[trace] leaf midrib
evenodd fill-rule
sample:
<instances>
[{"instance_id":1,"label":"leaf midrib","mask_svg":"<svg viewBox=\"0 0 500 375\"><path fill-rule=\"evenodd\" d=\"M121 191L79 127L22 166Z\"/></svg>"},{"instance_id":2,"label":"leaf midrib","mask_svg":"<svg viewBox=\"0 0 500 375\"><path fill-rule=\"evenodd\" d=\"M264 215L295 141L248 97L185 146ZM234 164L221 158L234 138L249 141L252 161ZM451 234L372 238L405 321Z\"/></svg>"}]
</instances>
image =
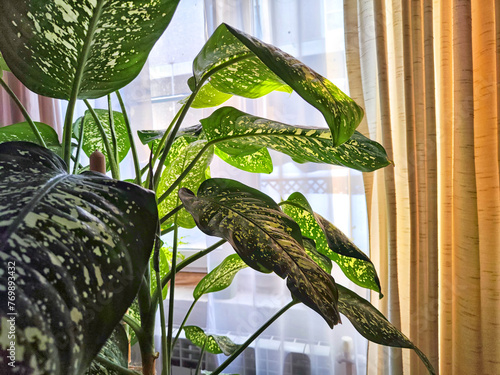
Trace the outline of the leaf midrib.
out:
<instances>
[{"instance_id":1,"label":"leaf midrib","mask_svg":"<svg viewBox=\"0 0 500 375\"><path fill-rule=\"evenodd\" d=\"M5 244L8 238L10 238L12 234L16 232L19 227L24 221L27 215L32 212L37 205L54 187L65 179L72 176L66 173L61 173L48 180L45 184L41 189L37 191L30 201L25 206L17 216L13 223L11 223L4 233L0 237L0 244Z\"/></svg>"},{"instance_id":2,"label":"leaf midrib","mask_svg":"<svg viewBox=\"0 0 500 375\"><path fill-rule=\"evenodd\" d=\"M242 217L246 220L250 222L260 229L270 238L271 238L273 242L277 244L282 250L292 261L300 271L304 278L312 288L312 284L306 276L297 262L284 248L279 242L275 239L263 228L254 221L247 218L247 217L232 209L219 202L216 202L218 205L229 210ZM291 236L289 237L292 237L300 246L300 244L296 239ZM290 276L288 273L287 278Z\"/></svg>"}]
</instances>

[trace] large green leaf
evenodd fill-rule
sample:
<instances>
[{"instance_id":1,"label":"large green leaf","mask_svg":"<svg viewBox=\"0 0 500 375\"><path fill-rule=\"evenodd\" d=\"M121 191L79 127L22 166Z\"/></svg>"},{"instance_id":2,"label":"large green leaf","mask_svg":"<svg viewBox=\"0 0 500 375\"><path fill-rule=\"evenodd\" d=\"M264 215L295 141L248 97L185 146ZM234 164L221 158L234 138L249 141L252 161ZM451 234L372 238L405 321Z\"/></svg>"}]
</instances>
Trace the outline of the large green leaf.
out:
<instances>
[{"instance_id":1,"label":"large green leaf","mask_svg":"<svg viewBox=\"0 0 500 375\"><path fill-rule=\"evenodd\" d=\"M305 100L320 111L323 115L332 133L330 141L332 146L338 146L350 138L363 117L363 110L351 99L332 83L290 55L273 46L222 23L215 31L195 59L193 64L194 80L190 86L198 85L210 75L211 88L226 93L252 98L264 95L274 90L287 91L292 88Z\"/></svg>"},{"instance_id":2,"label":"large green leaf","mask_svg":"<svg viewBox=\"0 0 500 375\"><path fill-rule=\"evenodd\" d=\"M65 163L49 150L28 142L0 143L0 300L12 302L0 304L0 351L5 353L10 343L7 336L9 313L15 312L16 367L20 373L75 375L83 373L118 323L137 292L152 248L157 218L156 201L153 193L135 185L111 179L101 174L90 172L80 175L67 175ZM9 295L5 285L15 285L15 296ZM3 361L0 366L8 366Z\"/></svg>"},{"instance_id":3,"label":"large green leaf","mask_svg":"<svg viewBox=\"0 0 500 375\"><path fill-rule=\"evenodd\" d=\"M374 266L368 257L362 252L341 232L336 227L321 216L313 211L306 198L300 193L297 192L290 195L289 199L281 204L285 213L294 219L300 227L303 235L314 240L318 251L337 263L346 276L357 285L379 292L382 298L380 282Z\"/></svg>"},{"instance_id":4,"label":"large green leaf","mask_svg":"<svg viewBox=\"0 0 500 375\"><path fill-rule=\"evenodd\" d=\"M98 150L104 154L106 158L106 164L108 171L110 167L109 158L107 154L107 150L100 130L94 118L88 109L83 116L77 119L73 125L73 130L75 138L79 138L80 133L82 126L82 121L84 122L83 131L84 138L82 148L85 153L89 158L94 151ZM130 149L130 142L123 114L119 112L113 111L113 115L114 129L117 141L118 153L118 162L122 161L126 156ZM102 109L96 109L94 110L102 125L109 143L113 148L112 137L112 132L110 124L108 110Z\"/></svg>"},{"instance_id":5,"label":"large green leaf","mask_svg":"<svg viewBox=\"0 0 500 375\"><path fill-rule=\"evenodd\" d=\"M436 374L435 370L425 355L402 333L393 325L372 305L368 301L341 285L337 284L339 292L339 311L346 316L361 335L371 341L380 344L388 346L413 349L421 359L431 374Z\"/></svg>"},{"instance_id":6,"label":"large green leaf","mask_svg":"<svg viewBox=\"0 0 500 375\"><path fill-rule=\"evenodd\" d=\"M123 325L118 323L113 332L104 345L98 355L124 368L128 368L129 341ZM106 367L101 363L96 360L94 360L88 370L86 371L85 375L120 375L116 370L112 370Z\"/></svg>"},{"instance_id":7,"label":"large green leaf","mask_svg":"<svg viewBox=\"0 0 500 375\"><path fill-rule=\"evenodd\" d=\"M117 90L132 81L142 68L152 47L169 24L179 0L137 1L107 0L58 0L54 1L16 0L2 0L0 6L0 50L15 75L31 90L42 95L68 100L74 92L79 98L98 98Z\"/></svg>"},{"instance_id":8,"label":"large green leaf","mask_svg":"<svg viewBox=\"0 0 500 375\"><path fill-rule=\"evenodd\" d=\"M197 197L189 189L180 189L179 195L186 209L190 212L199 228L207 234L222 237L230 243L241 258L251 267L257 270L266 272L273 271L281 277L287 279L287 285L294 297L320 314L331 327L340 321L336 306L337 294L333 278L319 267L306 253L303 246L300 228L290 217L286 216L271 198L259 191L233 180L225 179L208 179L199 187Z\"/></svg>"},{"instance_id":9,"label":"large green leaf","mask_svg":"<svg viewBox=\"0 0 500 375\"><path fill-rule=\"evenodd\" d=\"M215 354L219 354L223 353L228 356L235 352L239 347L239 345L235 344L232 340L225 336L212 335L208 335L200 328L196 326L185 326L183 328L185 332L186 338L190 340L192 343L210 353Z\"/></svg>"},{"instance_id":10,"label":"large green leaf","mask_svg":"<svg viewBox=\"0 0 500 375\"><path fill-rule=\"evenodd\" d=\"M191 143L189 137L180 137L174 142L165 162L166 166L161 177L157 192L160 197L184 171L206 144L207 140L199 140ZM213 157L213 148L211 148L204 153L200 159L182 181L181 185L195 191L206 178L206 171ZM164 216L181 204L178 197L179 185L159 204L159 209L160 217ZM195 223L190 214L184 209L177 213L177 224L185 228L193 228ZM168 228L173 222L175 217L172 217L161 225Z\"/></svg>"},{"instance_id":11,"label":"large green leaf","mask_svg":"<svg viewBox=\"0 0 500 375\"><path fill-rule=\"evenodd\" d=\"M247 114L231 107L223 107L214 112L211 116L201 121L206 137L210 141L217 142L217 147L232 156L247 155L257 151L263 147L267 147L291 156L294 161L301 163L307 162L324 163L344 166L366 172L375 170L386 166L390 164L385 151L381 145L357 132L346 142L337 147L332 147L331 133L328 129L289 125Z\"/></svg>"},{"instance_id":12,"label":"large green leaf","mask_svg":"<svg viewBox=\"0 0 500 375\"><path fill-rule=\"evenodd\" d=\"M194 100L191 105L192 108L208 108L217 106L223 103L232 97L232 94L225 93L218 90L214 88L210 82L207 82L198 92ZM187 98L182 101L186 100L187 102Z\"/></svg>"},{"instance_id":13,"label":"large green leaf","mask_svg":"<svg viewBox=\"0 0 500 375\"><path fill-rule=\"evenodd\" d=\"M16 124L0 127L0 143L15 141L26 141L34 143L38 143L38 139L33 132L33 130L27 122L23 122ZM56 131L50 126L46 124L35 121L35 125L48 148L59 155L61 151L61 146Z\"/></svg>"},{"instance_id":14,"label":"large green leaf","mask_svg":"<svg viewBox=\"0 0 500 375\"><path fill-rule=\"evenodd\" d=\"M237 168L248 172L255 173L271 173L273 170L273 165L271 157L268 150L264 147L252 153L252 154L232 156L226 153L217 147L215 147L215 154L224 161L229 164Z\"/></svg>"},{"instance_id":15,"label":"large green leaf","mask_svg":"<svg viewBox=\"0 0 500 375\"><path fill-rule=\"evenodd\" d=\"M232 254L224 259L223 262L216 267L199 282L193 292L193 296L195 300L198 300L202 295L223 290L229 287L238 271L248 266L237 254Z\"/></svg>"}]
</instances>

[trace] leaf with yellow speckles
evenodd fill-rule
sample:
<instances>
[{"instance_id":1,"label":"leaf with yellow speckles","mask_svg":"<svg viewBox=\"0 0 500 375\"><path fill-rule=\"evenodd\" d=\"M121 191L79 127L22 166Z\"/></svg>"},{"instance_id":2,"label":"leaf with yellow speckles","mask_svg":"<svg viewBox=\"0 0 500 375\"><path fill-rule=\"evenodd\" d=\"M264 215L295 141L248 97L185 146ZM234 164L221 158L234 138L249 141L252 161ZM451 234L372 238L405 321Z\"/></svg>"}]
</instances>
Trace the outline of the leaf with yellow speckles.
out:
<instances>
[{"instance_id":1,"label":"leaf with yellow speckles","mask_svg":"<svg viewBox=\"0 0 500 375\"><path fill-rule=\"evenodd\" d=\"M232 340L225 336L212 335L208 335L200 328L196 326L186 326L182 329L184 329L187 340L188 339L194 344L199 347L204 349L207 352L214 354L219 354L223 353L227 356L229 356L236 351L239 347L239 345L235 344Z\"/></svg>"},{"instance_id":2,"label":"leaf with yellow speckles","mask_svg":"<svg viewBox=\"0 0 500 375\"><path fill-rule=\"evenodd\" d=\"M233 180L225 179L209 179L202 183L198 190L197 196L188 189L179 189L179 195L186 209L193 217L197 225L204 233L226 239L247 265L259 271L272 272L287 280L287 286L294 297L320 314L331 327L340 321L336 305L337 293L332 276L327 273L308 256L304 248L300 228L290 217L284 214L276 203L264 193Z\"/></svg>"},{"instance_id":3,"label":"leaf with yellow speckles","mask_svg":"<svg viewBox=\"0 0 500 375\"><path fill-rule=\"evenodd\" d=\"M230 286L237 272L247 267L246 263L240 258L238 254L232 254L224 259L222 263L220 264L209 273L198 283L193 292L194 299L197 300L204 294L211 293L223 290Z\"/></svg>"},{"instance_id":4,"label":"leaf with yellow speckles","mask_svg":"<svg viewBox=\"0 0 500 375\"><path fill-rule=\"evenodd\" d=\"M0 128L0 143L16 141L25 141L34 143L38 143L38 140L31 127L27 122L23 122L1 127ZM41 136L43 138L48 149L60 155L62 149L56 131L50 126L46 124L38 122L34 122Z\"/></svg>"},{"instance_id":5,"label":"leaf with yellow speckles","mask_svg":"<svg viewBox=\"0 0 500 375\"><path fill-rule=\"evenodd\" d=\"M188 165L194 160L200 150L204 148L207 143L207 140L198 140L193 142L189 137L185 136L175 140L165 162L166 166L161 176L157 191L158 197L167 191L167 190L185 170ZM182 181L181 185L195 191L206 178L206 171L213 157L213 148L211 148L202 154L200 159ZM158 205L160 218L166 215L181 204L178 197L179 185ZM190 214L183 209L175 215L177 215L177 224L184 228L193 228L195 223ZM175 216L161 224L164 229L173 224Z\"/></svg>"},{"instance_id":6,"label":"leaf with yellow speckles","mask_svg":"<svg viewBox=\"0 0 500 375\"><path fill-rule=\"evenodd\" d=\"M201 121L206 138L224 152L232 156L241 156L251 154L265 147L287 154L295 161L301 163L307 162L324 163L344 166L366 172L375 170L386 166L390 164L384 148L376 142L369 139L357 132L346 142L337 147L331 147L332 141L330 130L323 128L316 128L301 126L293 126L262 118L242 112L232 107L224 107L217 110L209 117Z\"/></svg>"},{"instance_id":7,"label":"leaf with yellow speckles","mask_svg":"<svg viewBox=\"0 0 500 375\"><path fill-rule=\"evenodd\" d=\"M39 94L60 99L69 99L74 95L81 99L98 98L117 90L129 83L139 74L153 46L169 24L179 0L137 1L109 0L71 0L35 1L1 0L0 8L0 50L16 77L31 90Z\"/></svg>"},{"instance_id":8,"label":"leaf with yellow speckles","mask_svg":"<svg viewBox=\"0 0 500 375\"><path fill-rule=\"evenodd\" d=\"M331 131L330 146L337 146L349 140L362 119L364 112L356 103L331 82L292 56L269 44L265 43L226 24L221 24L214 32L193 62L193 68L194 78L190 81L192 87L201 84L210 77L210 87L205 90L216 95L216 91L252 98L263 96L274 90L290 92L292 90L322 113Z\"/></svg>"},{"instance_id":9,"label":"leaf with yellow speckles","mask_svg":"<svg viewBox=\"0 0 500 375\"><path fill-rule=\"evenodd\" d=\"M281 203L284 212L295 220L300 227L303 235L315 241L317 251L337 263L346 276L357 285L379 292L381 299L382 297L380 282L373 264L368 257L337 228L321 216L313 211L306 198L301 193L297 192L290 195L288 199Z\"/></svg>"},{"instance_id":10,"label":"leaf with yellow speckles","mask_svg":"<svg viewBox=\"0 0 500 375\"><path fill-rule=\"evenodd\" d=\"M337 285L339 296L338 304L340 312L348 318L358 332L367 339L375 343L388 346L413 349L424 363L430 374L434 375L436 373L432 365L426 356L402 333L392 324L372 305L366 300L350 290L338 284Z\"/></svg>"},{"instance_id":11,"label":"leaf with yellow speckles","mask_svg":"<svg viewBox=\"0 0 500 375\"><path fill-rule=\"evenodd\" d=\"M15 284L15 303L10 306L6 303L0 304L0 352L5 352L10 344L7 335L9 312L17 312L15 337L17 354L16 367L20 373L35 373L43 375L78 375L84 372L118 323L138 291L152 249L158 215L154 193L135 185L111 179L99 173L88 172L80 175L66 174L66 166L60 158L49 150L29 142L7 142L0 145L0 301L7 301L10 295L4 285Z\"/></svg>"},{"instance_id":12,"label":"leaf with yellow speckles","mask_svg":"<svg viewBox=\"0 0 500 375\"><path fill-rule=\"evenodd\" d=\"M89 158L94 151L98 150L104 154L106 159L106 164L107 170L110 170L110 164L104 140L96 122L88 109L84 115L76 120L73 125L73 131L75 139L79 138L83 120L84 124L83 129L83 138L82 149ZM113 119L118 151L118 162L121 162L127 155L130 149L130 142L123 114L113 110ZM95 109L96 114L102 125L107 138L112 148L112 132L110 124L108 110L102 109Z\"/></svg>"},{"instance_id":13,"label":"leaf with yellow speckles","mask_svg":"<svg viewBox=\"0 0 500 375\"><path fill-rule=\"evenodd\" d=\"M115 328L115 329L104 345L99 353L100 356L124 368L128 368L129 344L127 334L122 324L120 323ZM85 374L86 375L119 375L119 373L109 369L95 359Z\"/></svg>"}]
</instances>

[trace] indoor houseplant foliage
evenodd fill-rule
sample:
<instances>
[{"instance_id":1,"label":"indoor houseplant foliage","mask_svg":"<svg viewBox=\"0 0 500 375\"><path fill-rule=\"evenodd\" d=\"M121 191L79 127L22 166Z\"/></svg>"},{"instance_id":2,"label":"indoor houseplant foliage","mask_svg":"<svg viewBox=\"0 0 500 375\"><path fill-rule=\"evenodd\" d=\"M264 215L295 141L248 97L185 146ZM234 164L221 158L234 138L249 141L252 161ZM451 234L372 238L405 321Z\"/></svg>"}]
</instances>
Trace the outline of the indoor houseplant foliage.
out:
<instances>
[{"instance_id":1,"label":"indoor houseplant foliage","mask_svg":"<svg viewBox=\"0 0 500 375\"><path fill-rule=\"evenodd\" d=\"M198 327L184 326L185 335L204 350L229 354L229 360L213 372L218 373L274 320L299 301L318 312L331 328L340 321L339 311L367 338L381 344L415 349L432 372L432 368L423 354L366 301L335 282L330 274L332 259L354 283L382 293L372 262L329 222L315 213L299 191L278 204L264 194L237 181L207 177L207 170L214 154L234 166L254 173L272 169L268 148L288 154L298 163L315 162L342 165L364 171L372 171L390 164L382 146L355 131L364 113L354 102L330 82L284 52L223 24L216 30L193 62L193 76L188 82L192 91L168 129L162 132L141 132L140 139L151 147L151 162L140 167L128 118L119 94L121 113L110 108L96 111L90 105L84 117L73 121L75 101L108 96L130 82L137 75L153 45L168 24L178 2L166 0L154 2L131 1L17 2L8 0L0 4L0 49L10 69L28 88L42 95L69 100L61 146L47 125L33 123L26 114L27 122L0 129L0 170L2 214L1 254L6 260L15 259L23 302L38 301L20 321L15 340L26 347L16 361L27 369L39 367L46 373L77 374L87 368L121 318L130 328L141 349L144 373L152 373L156 352L153 341L155 312L161 309L163 369L168 374L174 339L172 327L176 272L227 241L237 251L203 279L194 291L195 303L204 294L227 288L237 271L247 266L262 272L274 272L285 279L293 299L245 343L239 346L222 337L206 334ZM195 127L179 128L189 108L218 106L234 94L254 99L275 90L294 91L323 114L329 128L293 126L257 117L230 107L221 107ZM190 258L178 261L176 228L197 226L208 235L222 237L221 241ZM120 357L123 335L118 326L90 371L129 373ZM88 171L80 163L79 154L102 149L114 180ZM119 162L129 151L133 153L136 185L119 182ZM52 297L63 312L49 310L44 320L37 315ZM174 231L172 253L163 248L160 234ZM10 345L4 338L8 310L2 305L2 351ZM162 311L169 281L169 313ZM61 321L66 324L63 337L56 336ZM8 285L8 271L2 272L2 285ZM56 274L62 274L69 284L63 287ZM67 340L77 343L78 350L70 351ZM34 143L6 142L14 140L30 140ZM36 290L48 290L41 299Z\"/></svg>"}]
</instances>

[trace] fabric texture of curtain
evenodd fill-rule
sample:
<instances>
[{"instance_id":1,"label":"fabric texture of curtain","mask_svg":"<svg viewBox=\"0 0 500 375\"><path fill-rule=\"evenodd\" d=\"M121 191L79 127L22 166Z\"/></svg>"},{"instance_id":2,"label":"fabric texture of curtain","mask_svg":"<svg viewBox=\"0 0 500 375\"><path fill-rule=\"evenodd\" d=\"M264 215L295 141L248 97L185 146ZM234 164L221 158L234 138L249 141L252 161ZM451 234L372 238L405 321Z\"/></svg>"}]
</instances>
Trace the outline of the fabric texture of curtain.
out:
<instances>
[{"instance_id":1,"label":"fabric texture of curtain","mask_svg":"<svg viewBox=\"0 0 500 375\"><path fill-rule=\"evenodd\" d=\"M383 143L395 165L364 177L369 216L371 254L379 269L382 285L388 289L387 297L374 303L423 351L442 374L500 374L500 311L500 266L499 257L500 243L499 128L500 6L494 0L485 2L456 0L438 1L359 0L344 2L346 52L351 96L366 108L366 119L360 130ZM369 344L368 374L425 374L426 370L415 355L406 350L384 348Z\"/></svg>"},{"instance_id":2,"label":"fabric texture of curtain","mask_svg":"<svg viewBox=\"0 0 500 375\"><path fill-rule=\"evenodd\" d=\"M37 95L27 89L14 75L9 72L3 72L3 79L18 98L34 121L38 121L52 126L61 137L62 131L62 126L59 109L59 102L53 99ZM26 121L21 112L9 95L0 87L0 126L5 126Z\"/></svg>"}]
</instances>

